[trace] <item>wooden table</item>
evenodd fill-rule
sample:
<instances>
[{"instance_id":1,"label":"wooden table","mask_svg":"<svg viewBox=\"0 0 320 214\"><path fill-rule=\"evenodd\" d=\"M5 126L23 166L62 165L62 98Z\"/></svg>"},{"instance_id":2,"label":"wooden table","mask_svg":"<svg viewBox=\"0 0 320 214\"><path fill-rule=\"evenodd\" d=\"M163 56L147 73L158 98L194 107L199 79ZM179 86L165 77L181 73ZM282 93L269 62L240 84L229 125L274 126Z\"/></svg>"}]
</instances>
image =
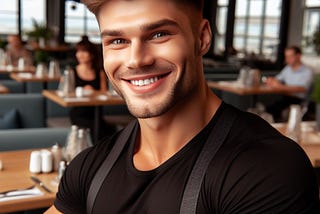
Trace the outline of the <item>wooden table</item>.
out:
<instances>
[{"instance_id":1,"label":"wooden table","mask_svg":"<svg viewBox=\"0 0 320 214\"><path fill-rule=\"evenodd\" d=\"M207 81L209 87L228 92L240 95L251 95L272 94L280 94L289 95L294 93L298 93L305 92L305 88L297 86L293 86L289 88L279 88L271 87L266 85L262 85L255 87L249 87L243 86L239 84L235 81L221 81L217 82L211 81Z\"/></svg>"},{"instance_id":2,"label":"wooden table","mask_svg":"<svg viewBox=\"0 0 320 214\"><path fill-rule=\"evenodd\" d=\"M240 84L236 81L221 81L217 82L211 81L207 81L208 87L212 88L242 96L247 95L251 95L253 100L252 105L252 107L255 107L257 100L257 96L260 95L272 94L289 95L289 96L296 93L301 93L305 92L305 88L298 86L292 86L284 88L281 88L271 87L263 84L259 86L253 87L244 86Z\"/></svg>"},{"instance_id":3,"label":"wooden table","mask_svg":"<svg viewBox=\"0 0 320 214\"><path fill-rule=\"evenodd\" d=\"M9 93L9 89L1 84L0 85L0 94L4 94Z\"/></svg>"},{"instance_id":4,"label":"wooden table","mask_svg":"<svg viewBox=\"0 0 320 214\"><path fill-rule=\"evenodd\" d=\"M313 121L309 121L307 122L302 122L301 127L301 139L298 143L303 149L305 151L314 167L320 167L320 132L316 130L316 123ZM283 134L286 135L286 130L287 124L285 123L274 123L273 126Z\"/></svg>"},{"instance_id":5,"label":"wooden table","mask_svg":"<svg viewBox=\"0 0 320 214\"><path fill-rule=\"evenodd\" d=\"M49 99L58 104L64 107L77 107L94 106L95 108L95 116L94 118L95 130L93 130L93 135L94 137L93 142L96 143L98 139L99 123L99 106L114 105L116 105L125 104L124 100L119 96L114 96L109 93L110 92L105 93L97 91L96 91L89 95L80 98L76 98L75 96L64 98L61 96L59 96L57 91L55 91L43 90L42 94Z\"/></svg>"},{"instance_id":6,"label":"wooden table","mask_svg":"<svg viewBox=\"0 0 320 214\"><path fill-rule=\"evenodd\" d=\"M46 76L42 77L39 77L34 74L28 73L12 73L14 74L10 74L10 78L11 78L19 82L25 83L30 82L41 82L43 85L43 89L47 89L47 83L50 82L58 82L60 81L60 77L50 77Z\"/></svg>"},{"instance_id":7,"label":"wooden table","mask_svg":"<svg viewBox=\"0 0 320 214\"><path fill-rule=\"evenodd\" d=\"M27 198L13 200L0 202L0 213L4 213L35 209L48 207L52 205L59 185L55 181L57 174L56 172L45 174L33 174L29 172L29 165L30 155L32 150L21 150L17 151L0 152L0 159L3 163L3 169L0 173L0 192L8 190L15 189L25 188L35 184L31 181L30 176L34 175L40 179L43 183L53 191L53 193L49 193L45 192L42 188L38 186L38 187L44 194L40 196L35 196Z\"/></svg>"},{"instance_id":8,"label":"wooden table","mask_svg":"<svg viewBox=\"0 0 320 214\"><path fill-rule=\"evenodd\" d=\"M36 69L34 66L26 66L25 68L21 69L17 68L19 67L5 66L0 66L0 73L34 73Z\"/></svg>"},{"instance_id":9,"label":"wooden table","mask_svg":"<svg viewBox=\"0 0 320 214\"><path fill-rule=\"evenodd\" d=\"M27 50L28 49L32 51L37 51L54 52L66 52L70 50L72 50L72 48L66 45L60 44L58 45L47 45L43 47L38 46L40 45L34 46L30 46L32 45L27 46Z\"/></svg>"}]
</instances>

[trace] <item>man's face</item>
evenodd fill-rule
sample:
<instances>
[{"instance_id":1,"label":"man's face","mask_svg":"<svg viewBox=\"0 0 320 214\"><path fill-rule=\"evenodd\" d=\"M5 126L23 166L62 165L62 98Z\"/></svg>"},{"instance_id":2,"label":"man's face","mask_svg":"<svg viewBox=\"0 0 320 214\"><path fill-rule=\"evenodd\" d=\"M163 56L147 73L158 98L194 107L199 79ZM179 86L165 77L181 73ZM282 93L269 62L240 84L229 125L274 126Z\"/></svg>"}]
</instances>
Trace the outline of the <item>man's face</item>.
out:
<instances>
[{"instance_id":1,"label":"man's face","mask_svg":"<svg viewBox=\"0 0 320 214\"><path fill-rule=\"evenodd\" d=\"M198 25L191 25L190 21L192 18L180 9L169 0L140 0L138 1L110 1L104 4L97 18L99 22L102 38L104 65L105 70L116 91L125 99L129 109L133 115L139 118L146 118L159 116L165 113L178 104L181 99L189 99L197 86L200 73L199 68L201 55L199 49L199 32Z\"/></svg>"},{"instance_id":2,"label":"man's face","mask_svg":"<svg viewBox=\"0 0 320 214\"><path fill-rule=\"evenodd\" d=\"M298 63L300 62L300 54L296 54L293 50L289 49L285 51L285 60L287 65L293 66Z\"/></svg>"},{"instance_id":3,"label":"man's face","mask_svg":"<svg viewBox=\"0 0 320 214\"><path fill-rule=\"evenodd\" d=\"M9 36L8 38L8 42L9 42L11 46L16 47L20 47L21 46L21 42L19 38L16 36Z\"/></svg>"}]
</instances>

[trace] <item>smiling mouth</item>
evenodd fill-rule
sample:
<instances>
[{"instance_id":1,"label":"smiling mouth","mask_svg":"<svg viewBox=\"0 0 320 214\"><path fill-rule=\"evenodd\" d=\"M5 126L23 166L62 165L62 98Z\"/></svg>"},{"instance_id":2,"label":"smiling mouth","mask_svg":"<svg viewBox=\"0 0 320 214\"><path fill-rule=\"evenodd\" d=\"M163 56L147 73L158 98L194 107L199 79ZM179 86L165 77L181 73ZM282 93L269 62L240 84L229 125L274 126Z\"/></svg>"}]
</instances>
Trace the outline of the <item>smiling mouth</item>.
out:
<instances>
[{"instance_id":1,"label":"smiling mouth","mask_svg":"<svg viewBox=\"0 0 320 214\"><path fill-rule=\"evenodd\" d=\"M166 74L150 78L137 80L130 80L130 83L136 86L146 86L154 83L158 81L162 78L168 75L169 73Z\"/></svg>"}]
</instances>

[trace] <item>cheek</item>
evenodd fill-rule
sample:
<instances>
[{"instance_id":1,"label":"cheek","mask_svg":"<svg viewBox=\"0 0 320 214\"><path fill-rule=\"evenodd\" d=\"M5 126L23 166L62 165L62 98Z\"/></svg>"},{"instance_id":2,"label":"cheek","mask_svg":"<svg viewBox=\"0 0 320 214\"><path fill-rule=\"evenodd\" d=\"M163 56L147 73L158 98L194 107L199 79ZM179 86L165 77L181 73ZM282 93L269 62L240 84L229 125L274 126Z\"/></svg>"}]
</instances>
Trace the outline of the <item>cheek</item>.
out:
<instances>
[{"instance_id":1,"label":"cheek","mask_svg":"<svg viewBox=\"0 0 320 214\"><path fill-rule=\"evenodd\" d=\"M183 41L178 41L163 45L159 45L159 47L154 50L154 54L155 53L157 57L164 59L174 64L179 68L185 64L187 60L192 60L194 51L193 47L189 44L188 44Z\"/></svg>"},{"instance_id":2,"label":"cheek","mask_svg":"<svg viewBox=\"0 0 320 214\"><path fill-rule=\"evenodd\" d=\"M121 55L115 51L109 51L103 50L103 62L105 71L108 76L109 79L113 79L114 74L118 67L122 64Z\"/></svg>"}]
</instances>

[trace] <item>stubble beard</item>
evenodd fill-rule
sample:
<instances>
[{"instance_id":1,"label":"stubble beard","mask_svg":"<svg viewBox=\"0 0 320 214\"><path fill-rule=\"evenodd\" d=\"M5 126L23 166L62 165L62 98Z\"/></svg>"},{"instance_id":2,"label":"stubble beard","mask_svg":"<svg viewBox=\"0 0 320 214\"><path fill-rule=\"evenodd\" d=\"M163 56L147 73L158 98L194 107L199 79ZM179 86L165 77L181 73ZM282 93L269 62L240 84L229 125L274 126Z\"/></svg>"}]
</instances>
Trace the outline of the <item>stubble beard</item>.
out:
<instances>
[{"instance_id":1,"label":"stubble beard","mask_svg":"<svg viewBox=\"0 0 320 214\"><path fill-rule=\"evenodd\" d=\"M180 103L185 101L185 99L189 99L189 97L194 96L195 91L197 83L191 80L185 81L183 76L179 77L179 81L170 86L170 90L169 91L164 98L161 98L161 103L157 102L158 98L154 96L150 96L146 95L144 103L140 104L132 102L129 96L127 96L123 93L121 93L126 103L129 110L132 115L138 118L144 119L148 118L157 117L162 115L175 108ZM185 71L181 74L184 75ZM156 102L153 101L156 100Z\"/></svg>"}]
</instances>

